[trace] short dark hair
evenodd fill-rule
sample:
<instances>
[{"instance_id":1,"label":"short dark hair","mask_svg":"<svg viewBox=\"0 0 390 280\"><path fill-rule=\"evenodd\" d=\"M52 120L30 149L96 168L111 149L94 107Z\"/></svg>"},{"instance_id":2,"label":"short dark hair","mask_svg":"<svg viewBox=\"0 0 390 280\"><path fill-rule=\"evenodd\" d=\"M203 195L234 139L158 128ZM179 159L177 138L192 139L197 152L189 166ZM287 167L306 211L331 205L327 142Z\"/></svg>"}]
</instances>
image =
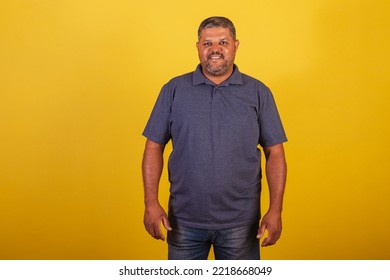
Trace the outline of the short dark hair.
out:
<instances>
[{"instance_id":1,"label":"short dark hair","mask_svg":"<svg viewBox=\"0 0 390 280\"><path fill-rule=\"evenodd\" d=\"M202 21L198 29L198 39L200 39L202 30L207 28L218 27L229 28L231 35L235 41L236 39L236 31L234 25L231 20L225 17L215 16L214 17L210 17Z\"/></svg>"}]
</instances>

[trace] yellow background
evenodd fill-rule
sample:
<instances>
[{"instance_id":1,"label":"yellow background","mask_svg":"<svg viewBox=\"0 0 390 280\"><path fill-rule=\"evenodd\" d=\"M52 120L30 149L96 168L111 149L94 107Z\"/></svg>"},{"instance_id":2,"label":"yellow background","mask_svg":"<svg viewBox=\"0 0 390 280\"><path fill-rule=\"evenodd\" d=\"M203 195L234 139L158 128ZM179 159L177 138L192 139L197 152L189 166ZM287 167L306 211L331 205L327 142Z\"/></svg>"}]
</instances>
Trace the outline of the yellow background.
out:
<instances>
[{"instance_id":1,"label":"yellow background","mask_svg":"<svg viewBox=\"0 0 390 280\"><path fill-rule=\"evenodd\" d=\"M326 0L270 1L228 0L221 2L168 0L164 1L100 0L57 1L47 0L0 0L0 259L166 259L166 243L152 239L143 229L143 195L140 164L145 140L141 135L161 86L174 76L194 70L198 60L195 46L197 28L201 20L212 15L223 15L233 19L241 42L236 61L242 71L262 80L273 90L289 139L286 145L289 173L285 200L283 236L277 245L262 250L263 259L389 259L390 255L390 168L389 160L390 118L390 69L390 2L386 0L368 1ZM167 177L165 171L161 188L161 200L166 206L168 190ZM268 199L265 191L262 208L266 209Z\"/></svg>"}]
</instances>

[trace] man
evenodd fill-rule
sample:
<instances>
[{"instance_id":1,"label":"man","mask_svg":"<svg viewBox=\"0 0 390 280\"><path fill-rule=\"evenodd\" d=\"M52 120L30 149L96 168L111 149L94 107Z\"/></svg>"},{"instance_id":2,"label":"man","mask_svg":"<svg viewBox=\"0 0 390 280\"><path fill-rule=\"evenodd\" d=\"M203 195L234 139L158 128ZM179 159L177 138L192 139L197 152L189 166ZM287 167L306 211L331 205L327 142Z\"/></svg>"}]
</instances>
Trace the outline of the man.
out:
<instances>
[{"instance_id":1,"label":"man","mask_svg":"<svg viewBox=\"0 0 390 280\"><path fill-rule=\"evenodd\" d=\"M274 245L280 236L282 227L281 216L286 176L286 167L283 144L287 140L270 90L259 81L240 72L234 62L239 43L233 23L225 17L213 17L204 20L199 27L197 47L200 63L195 71L172 79L162 89L143 134L147 138L143 161L143 173L145 197L144 225L149 234L156 239L166 240L161 229L161 223L168 231L168 259L207 259L212 245L216 259L260 259L259 240L267 230L268 236L262 241L262 246ZM158 200L158 186L163 167L163 153L165 145L171 140L173 149L169 159L169 180L171 184L168 217ZM266 173L270 194L270 205L260 224L261 158L258 145L262 146L266 160Z\"/></svg>"}]
</instances>

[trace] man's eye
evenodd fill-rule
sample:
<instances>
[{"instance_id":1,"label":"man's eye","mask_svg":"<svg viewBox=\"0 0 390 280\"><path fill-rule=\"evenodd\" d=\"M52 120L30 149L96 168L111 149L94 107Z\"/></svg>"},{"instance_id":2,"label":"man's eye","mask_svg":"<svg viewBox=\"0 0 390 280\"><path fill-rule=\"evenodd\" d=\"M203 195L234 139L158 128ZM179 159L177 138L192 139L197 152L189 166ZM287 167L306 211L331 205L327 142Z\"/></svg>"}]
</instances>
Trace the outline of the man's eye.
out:
<instances>
[{"instance_id":1,"label":"man's eye","mask_svg":"<svg viewBox=\"0 0 390 280\"><path fill-rule=\"evenodd\" d=\"M226 41L221 41L221 43L219 44L223 45L227 45L229 43Z\"/></svg>"},{"instance_id":2,"label":"man's eye","mask_svg":"<svg viewBox=\"0 0 390 280\"><path fill-rule=\"evenodd\" d=\"M210 46L211 45L210 42L205 42L204 41L203 46Z\"/></svg>"}]
</instances>

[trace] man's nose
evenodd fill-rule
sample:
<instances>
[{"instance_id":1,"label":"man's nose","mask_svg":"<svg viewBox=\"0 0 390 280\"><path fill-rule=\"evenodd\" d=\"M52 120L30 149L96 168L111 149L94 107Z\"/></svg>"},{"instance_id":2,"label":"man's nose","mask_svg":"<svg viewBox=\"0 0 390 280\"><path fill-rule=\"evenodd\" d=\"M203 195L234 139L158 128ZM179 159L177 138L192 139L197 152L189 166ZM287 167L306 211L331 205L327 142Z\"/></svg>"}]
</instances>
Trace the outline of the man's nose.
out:
<instances>
[{"instance_id":1,"label":"man's nose","mask_svg":"<svg viewBox=\"0 0 390 280\"><path fill-rule=\"evenodd\" d=\"M212 44L210 48L210 49L212 52L221 51L221 46L217 43L213 44Z\"/></svg>"}]
</instances>

